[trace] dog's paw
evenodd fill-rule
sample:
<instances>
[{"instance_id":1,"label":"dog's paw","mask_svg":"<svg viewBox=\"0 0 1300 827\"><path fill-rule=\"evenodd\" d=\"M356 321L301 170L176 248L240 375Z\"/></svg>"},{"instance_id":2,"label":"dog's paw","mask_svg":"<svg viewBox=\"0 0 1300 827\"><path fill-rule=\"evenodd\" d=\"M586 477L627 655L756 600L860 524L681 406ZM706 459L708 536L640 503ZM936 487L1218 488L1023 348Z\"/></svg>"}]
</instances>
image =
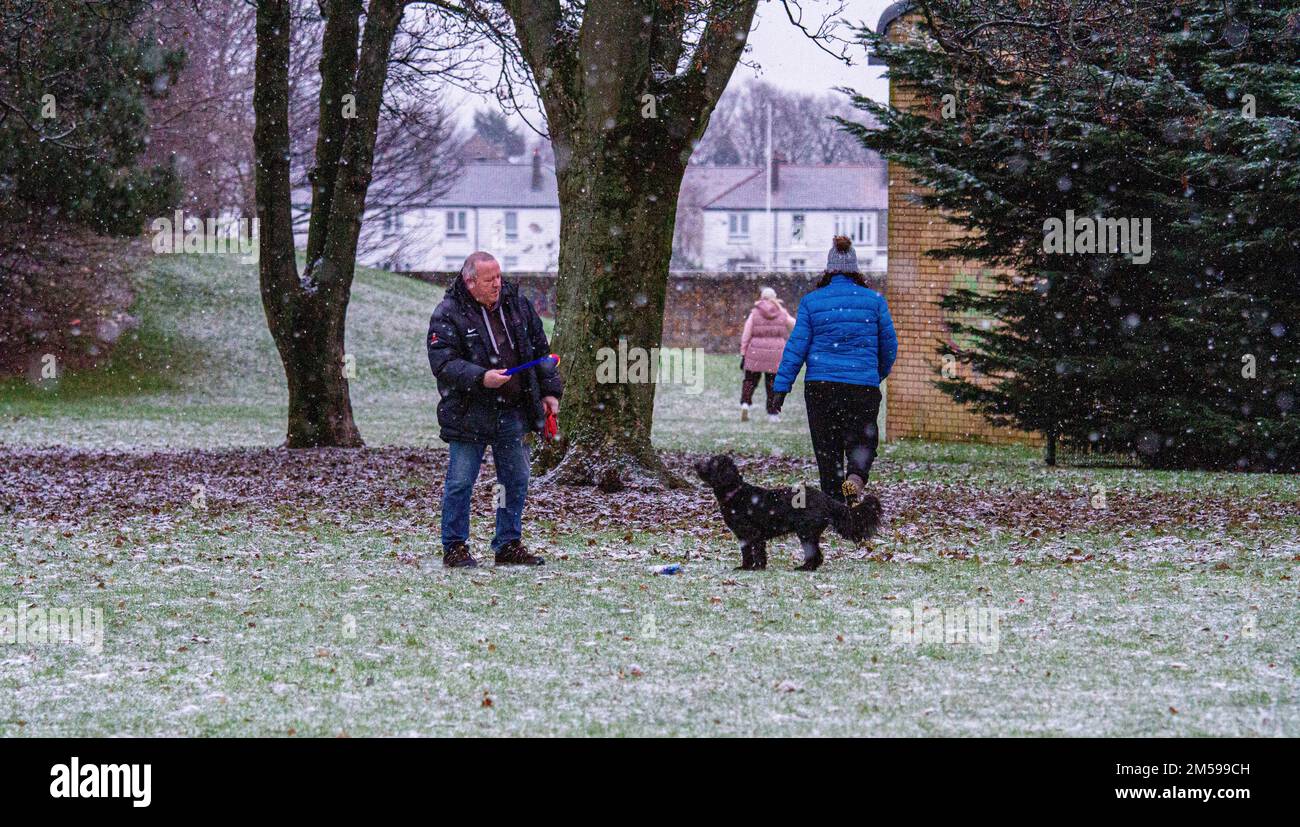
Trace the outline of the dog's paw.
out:
<instances>
[{"instance_id":1,"label":"dog's paw","mask_svg":"<svg viewBox=\"0 0 1300 827\"><path fill-rule=\"evenodd\" d=\"M815 571L821 566L825 559L820 555L807 560L801 565L793 569L796 571Z\"/></svg>"}]
</instances>

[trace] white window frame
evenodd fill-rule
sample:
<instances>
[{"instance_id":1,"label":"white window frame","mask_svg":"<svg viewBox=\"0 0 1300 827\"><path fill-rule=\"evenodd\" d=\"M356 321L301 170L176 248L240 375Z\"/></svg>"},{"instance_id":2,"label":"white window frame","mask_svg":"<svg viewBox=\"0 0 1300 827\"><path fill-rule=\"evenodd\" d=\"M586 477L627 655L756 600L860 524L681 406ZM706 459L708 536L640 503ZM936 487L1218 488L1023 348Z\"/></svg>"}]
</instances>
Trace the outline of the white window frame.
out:
<instances>
[{"instance_id":1,"label":"white window frame","mask_svg":"<svg viewBox=\"0 0 1300 827\"><path fill-rule=\"evenodd\" d=\"M834 236L845 235L849 237L855 245L866 246L875 246L876 230L876 212L862 212L860 213L837 213L834 218Z\"/></svg>"},{"instance_id":2,"label":"white window frame","mask_svg":"<svg viewBox=\"0 0 1300 827\"><path fill-rule=\"evenodd\" d=\"M517 241L519 237L518 230L518 211L506 211L503 218L504 234L505 241Z\"/></svg>"},{"instance_id":3,"label":"white window frame","mask_svg":"<svg viewBox=\"0 0 1300 827\"><path fill-rule=\"evenodd\" d=\"M745 212L732 212L728 214L728 240L732 242L741 242L749 240L749 214Z\"/></svg>"},{"instance_id":4,"label":"white window frame","mask_svg":"<svg viewBox=\"0 0 1300 827\"><path fill-rule=\"evenodd\" d=\"M449 210L445 212L446 218L446 238L467 238L467 211L461 210Z\"/></svg>"},{"instance_id":5,"label":"white window frame","mask_svg":"<svg viewBox=\"0 0 1300 827\"><path fill-rule=\"evenodd\" d=\"M807 234L806 225L806 213L794 213L791 218L791 243L798 245L803 245L806 241Z\"/></svg>"}]
</instances>

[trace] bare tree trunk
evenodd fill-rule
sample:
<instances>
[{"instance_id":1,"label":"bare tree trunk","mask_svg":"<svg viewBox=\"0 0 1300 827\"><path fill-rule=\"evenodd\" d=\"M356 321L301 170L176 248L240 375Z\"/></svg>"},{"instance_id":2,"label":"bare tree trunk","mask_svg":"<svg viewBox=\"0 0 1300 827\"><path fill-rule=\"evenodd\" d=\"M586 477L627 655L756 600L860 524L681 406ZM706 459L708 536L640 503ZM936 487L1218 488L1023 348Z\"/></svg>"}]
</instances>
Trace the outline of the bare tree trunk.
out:
<instances>
[{"instance_id":1,"label":"bare tree trunk","mask_svg":"<svg viewBox=\"0 0 1300 827\"><path fill-rule=\"evenodd\" d=\"M286 0L260 0L257 11L256 83L254 89L256 202L260 228L259 277L263 307L285 371L289 395L286 447L309 447L325 445L354 446L362 444L353 419L342 369L342 312L330 306L331 296L303 288L298 276L290 211L288 84L290 29L290 3Z\"/></svg>"},{"instance_id":2,"label":"bare tree trunk","mask_svg":"<svg viewBox=\"0 0 1300 827\"><path fill-rule=\"evenodd\" d=\"M688 15L706 11L698 2L644 3L639 0L604 0L584 6L580 30L575 33L556 0L503 0L514 23L521 54L538 83L555 149L561 212L560 274L557 290L557 346L567 390L560 420L566 440L540 453L539 463L550 479L564 484L597 485L610 492L631 484L640 487L678 486L683 482L667 471L651 447L655 383L596 381L601 348L618 348L620 338L647 351L660 345L677 198L693 141L698 139L743 50L758 0L711 2L698 43L688 44Z\"/></svg>"},{"instance_id":3,"label":"bare tree trunk","mask_svg":"<svg viewBox=\"0 0 1300 827\"><path fill-rule=\"evenodd\" d=\"M636 152L614 157L607 151L575 154L560 177L562 216L560 247L561 266L557 287L556 351L564 354L560 367L566 384L564 418L567 449L561 461L553 452L541 455L542 465L559 460L551 478L563 484L596 485L609 492L630 484L636 487L678 486L682 483L663 466L650 443L656 385L652 382L600 383L596 372L603 351L618 353L623 338L628 352L637 347L648 353L660 345L679 183L685 169L675 154L659 163ZM646 175L647 164L656 172Z\"/></svg>"},{"instance_id":4,"label":"bare tree trunk","mask_svg":"<svg viewBox=\"0 0 1300 827\"><path fill-rule=\"evenodd\" d=\"M356 43L362 6L359 0L327 0L321 4L327 20L321 60L321 129L313 180L313 200L306 272L298 276L292 227L288 112L290 48L290 0L258 0L256 82L254 93L257 209L261 231L259 273L263 306L285 370L289 395L286 447L360 447L363 443L354 421L344 369L346 314L355 267L355 255L370 178L376 132L389 52L404 5L398 0L371 0L359 58ZM355 94L355 118L344 118L342 94Z\"/></svg>"}]
</instances>

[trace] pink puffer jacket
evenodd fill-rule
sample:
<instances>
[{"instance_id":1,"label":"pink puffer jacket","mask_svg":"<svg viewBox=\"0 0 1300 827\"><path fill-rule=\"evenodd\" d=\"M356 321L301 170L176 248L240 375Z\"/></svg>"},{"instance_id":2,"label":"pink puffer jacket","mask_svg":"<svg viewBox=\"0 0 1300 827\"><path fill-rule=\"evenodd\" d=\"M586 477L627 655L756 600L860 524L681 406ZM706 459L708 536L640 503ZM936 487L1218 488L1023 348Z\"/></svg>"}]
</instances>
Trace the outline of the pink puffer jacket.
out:
<instances>
[{"instance_id":1,"label":"pink puffer jacket","mask_svg":"<svg viewBox=\"0 0 1300 827\"><path fill-rule=\"evenodd\" d=\"M775 374L779 368L786 341L795 324L795 320L778 300L759 299L750 313L743 330L741 347L745 370Z\"/></svg>"}]
</instances>

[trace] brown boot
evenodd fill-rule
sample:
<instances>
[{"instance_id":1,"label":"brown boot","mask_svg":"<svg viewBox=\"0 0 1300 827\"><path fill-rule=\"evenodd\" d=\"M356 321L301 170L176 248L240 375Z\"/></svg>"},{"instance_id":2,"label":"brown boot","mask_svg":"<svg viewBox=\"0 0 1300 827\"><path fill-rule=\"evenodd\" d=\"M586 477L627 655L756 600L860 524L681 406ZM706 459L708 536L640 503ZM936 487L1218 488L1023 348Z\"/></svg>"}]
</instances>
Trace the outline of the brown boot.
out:
<instances>
[{"instance_id":1,"label":"brown boot","mask_svg":"<svg viewBox=\"0 0 1300 827\"><path fill-rule=\"evenodd\" d=\"M498 549L495 555L495 564L500 565L523 565L536 566L543 565L545 561L541 557L530 554L520 541L516 540L510 542Z\"/></svg>"},{"instance_id":2,"label":"brown boot","mask_svg":"<svg viewBox=\"0 0 1300 827\"><path fill-rule=\"evenodd\" d=\"M864 488L864 484L861 478L855 474L850 474L843 482L841 488L842 493L847 503L851 505L856 503Z\"/></svg>"},{"instance_id":3,"label":"brown boot","mask_svg":"<svg viewBox=\"0 0 1300 827\"><path fill-rule=\"evenodd\" d=\"M463 542L456 542L444 550L443 557L443 566L449 568L472 568L478 566L478 562L469 551L467 544Z\"/></svg>"}]
</instances>

